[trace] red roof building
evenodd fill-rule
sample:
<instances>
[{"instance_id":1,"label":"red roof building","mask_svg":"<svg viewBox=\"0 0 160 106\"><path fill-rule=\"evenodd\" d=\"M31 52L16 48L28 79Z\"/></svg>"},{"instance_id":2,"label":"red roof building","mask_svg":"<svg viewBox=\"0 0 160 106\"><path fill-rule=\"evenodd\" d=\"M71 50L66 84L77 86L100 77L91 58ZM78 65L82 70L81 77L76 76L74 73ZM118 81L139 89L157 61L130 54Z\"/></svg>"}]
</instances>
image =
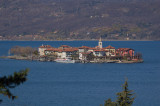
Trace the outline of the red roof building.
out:
<instances>
[{"instance_id":1,"label":"red roof building","mask_svg":"<svg viewBox=\"0 0 160 106\"><path fill-rule=\"evenodd\" d=\"M52 46L48 45L43 45L38 48L52 48Z\"/></svg>"},{"instance_id":2,"label":"red roof building","mask_svg":"<svg viewBox=\"0 0 160 106\"><path fill-rule=\"evenodd\" d=\"M105 47L105 49L114 49L116 48L109 45L108 47Z\"/></svg>"},{"instance_id":3,"label":"red roof building","mask_svg":"<svg viewBox=\"0 0 160 106\"><path fill-rule=\"evenodd\" d=\"M116 50L116 55L119 56L132 56L130 57L134 56L134 50L130 48L120 48Z\"/></svg>"}]
</instances>

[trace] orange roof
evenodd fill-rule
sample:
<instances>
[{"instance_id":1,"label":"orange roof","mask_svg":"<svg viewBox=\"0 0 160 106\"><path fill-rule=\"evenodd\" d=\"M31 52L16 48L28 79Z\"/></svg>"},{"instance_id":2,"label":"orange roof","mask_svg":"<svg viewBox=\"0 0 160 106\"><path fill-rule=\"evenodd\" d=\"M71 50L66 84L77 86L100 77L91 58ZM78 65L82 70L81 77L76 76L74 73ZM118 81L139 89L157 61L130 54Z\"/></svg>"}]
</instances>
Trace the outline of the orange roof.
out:
<instances>
[{"instance_id":1,"label":"orange roof","mask_svg":"<svg viewBox=\"0 0 160 106\"><path fill-rule=\"evenodd\" d=\"M57 48L49 48L44 51L53 51Z\"/></svg>"},{"instance_id":2,"label":"orange roof","mask_svg":"<svg viewBox=\"0 0 160 106\"><path fill-rule=\"evenodd\" d=\"M97 48L89 48L89 50L95 50Z\"/></svg>"},{"instance_id":3,"label":"orange roof","mask_svg":"<svg viewBox=\"0 0 160 106\"><path fill-rule=\"evenodd\" d=\"M48 49L44 51L53 51L58 52L62 52L62 50L60 49L54 48L50 48L52 49Z\"/></svg>"},{"instance_id":4,"label":"orange roof","mask_svg":"<svg viewBox=\"0 0 160 106\"><path fill-rule=\"evenodd\" d=\"M74 48L66 48L62 51L67 52L79 51L77 50L79 49Z\"/></svg>"},{"instance_id":5,"label":"orange roof","mask_svg":"<svg viewBox=\"0 0 160 106\"><path fill-rule=\"evenodd\" d=\"M109 45L109 46L105 48L107 49L114 49L116 48Z\"/></svg>"},{"instance_id":6,"label":"orange roof","mask_svg":"<svg viewBox=\"0 0 160 106\"><path fill-rule=\"evenodd\" d=\"M118 48L117 51L125 51L132 50L134 49L128 48Z\"/></svg>"},{"instance_id":7,"label":"orange roof","mask_svg":"<svg viewBox=\"0 0 160 106\"><path fill-rule=\"evenodd\" d=\"M53 48L49 45L43 45L38 48Z\"/></svg>"},{"instance_id":8,"label":"orange roof","mask_svg":"<svg viewBox=\"0 0 160 106\"><path fill-rule=\"evenodd\" d=\"M78 48L74 47L72 49L76 51L78 51Z\"/></svg>"},{"instance_id":9,"label":"orange roof","mask_svg":"<svg viewBox=\"0 0 160 106\"><path fill-rule=\"evenodd\" d=\"M89 49L91 47L85 46L81 46L83 47L79 47L79 49Z\"/></svg>"},{"instance_id":10,"label":"orange roof","mask_svg":"<svg viewBox=\"0 0 160 106\"><path fill-rule=\"evenodd\" d=\"M62 45L59 47L67 47L67 48L71 46L66 45Z\"/></svg>"},{"instance_id":11,"label":"orange roof","mask_svg":"<svg viewBox=\"0 0 160 106\"><path fill-rule=\"evenodd\" d=\"M56 48L49 48L46 50L44 51L56 51L54 52L58 51L56 52L63 52L61 51L68 52L78 51L78 48L64 48L64 50Z\"/></svg>"},{"instance_id":12,"label":"orange roof","mask_svg":"<svg viewBox=\"0 0 160 106\"><path fill-rule=\"evenodd\" d=\"M101 48L98 46L94 47L97 48Z\"/></svg>"}]
</instances>

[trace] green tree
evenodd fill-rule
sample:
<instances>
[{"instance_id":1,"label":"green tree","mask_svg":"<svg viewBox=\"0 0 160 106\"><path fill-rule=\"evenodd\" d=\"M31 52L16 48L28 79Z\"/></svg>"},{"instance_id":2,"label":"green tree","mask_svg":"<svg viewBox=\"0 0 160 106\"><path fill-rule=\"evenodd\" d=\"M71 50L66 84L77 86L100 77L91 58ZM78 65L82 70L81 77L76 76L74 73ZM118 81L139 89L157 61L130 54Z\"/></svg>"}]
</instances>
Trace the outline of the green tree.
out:
<instances>
[{"instance_id":1,"label":"green tree","mask_svg":"<svg viewBox=\"0 0 160 106\"><path fill-rule=\"evenodd\" d=\"M0 78L0 94L3 94L4 96L8 96L8 98L13 100L18 97L14 95L10 92L10 89L14 88L23 83L28 79L26 77L28 74L29 69L24 69L26 70L22 70L19 72L14 72L14 74L12 75L1 77ZM1 98L0 100L0 104L2 102Z\"/></svg>"},{"instance_id":2,"label":"green tree","mask_svg":"<svg viewBox=\"0 0 160 106\"><path fill-rule=\"evenodd\" d=\"M113 101L109 98L110 99L106 100L104 106L116 106L118 105L114 102L111 102Z\"/></svg>"},{"instance_id":3,"label":"green tree","mask_svg":"<svg viewBox=\"0 0 160 106\"><path fill-rule=\"evenodd\" d=\"M116 94L118 95L117 99L117 102L118 106L131 106L132 105L135 98L135 97L132 96L135 95L131 93L134 91L128 89L128 84L127 80L126 80L122 87L123 89L123 91Z\"/></svg>"},{"instance_id":4,"label":"green tree","mask_svg":"<svg viewBox=\"0 0 160 106\"><path fill-rule=\"evenodd\" d=\"M123 85L122 84L123 91L118 93L117 94L117 100L114 102L111 101L111 99L106 100L104 106L131 106L132 105L135 98L135 97L132 96L135 95L131 93L134 92L132 90L128 90L128 84L127 79Z\"/></svg>"}]
</instances>

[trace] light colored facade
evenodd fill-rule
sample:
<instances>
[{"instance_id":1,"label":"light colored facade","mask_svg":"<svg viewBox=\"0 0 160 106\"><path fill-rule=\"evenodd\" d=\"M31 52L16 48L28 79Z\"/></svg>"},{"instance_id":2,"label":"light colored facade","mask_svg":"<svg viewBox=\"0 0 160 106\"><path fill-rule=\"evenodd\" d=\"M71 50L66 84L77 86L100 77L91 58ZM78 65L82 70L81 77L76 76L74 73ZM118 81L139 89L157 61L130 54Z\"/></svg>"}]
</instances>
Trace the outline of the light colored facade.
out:
<instances>
[{"instance_id":1,"label":"light colored facade","mask_svg":"<svg viewBox=\"0 0 160 106\"><path fill-rule=\"evenodd\" d=\"M102 41L101 36L98 43L99 48L102 49L103 48L102 43Z\"/></svg>"},{"instance_id":2,"label":"light colored facade","mask_svg":"<svg viewBox=\"0 0 160 106\"><path fill-rule=\"evenodd\" d=\"M106 52L106 56L116 56L116 49L113 47L109 45L108 47L104 48Z\"/></svg>"},{"instance_id":3,"label":"light colored facade","mask_svg":"<svg viewBox=\"0 0 160 106\"><path fill-rule=\"evenodd\" d=\"M86 61L87 60L87 56L91 55L93 52L82 52L80 53L79 54L79 59L82 60Z\"/></svg>"},{"instance_id":4,"label":"light colored facade","mask_svg":"<svg viewBox=\"0 0 160 106\"><path fill-rule=\"evenodd\" d=\"M80 47L79 47L78 51L79 53L86 52L88 51L90 47L84 46Z\"/></svg>"},{"instance_id":5,"label":"light colored facade","mask_svg":"<svg viewBox=\"0 0 160 106\"><path fill-rule=\"evenodd\" d=\"M51 45L43 45L39 47L38 50L40 56L44 56L45 54L45 50L46 50L53 47L49 46Z\"/></svg>"},{"instance_id":6,"label":"light colored facade","mask_svg":"<svg viewBox=\"0 0 160 106\"><path fill-rule=\"evenodd\" d=\"M72 48L70 46L66 45L62 45L57 49L62 49L63 50L67 48Z\"/></svg>"},{"instance_id":7,"label":"light colored facade","mask_svg":"<svg viewBox=\"0 0 160 106\"><path fill-rule=\"evenodd\" d=\"M56 58L61 58L65 59L70 58L75 59L86 60L89 56L89 58L92 57L100 58L104 57L106 58L105 56L109 57L112 56L110 57L119 56L129 56L133 57L134 55L134 50L129 48L120 48L116 50L115 47L110 46L110 45L107 47L103 48L102 45L102 40L100 37L98 44L99 45L95 47L91 47L83 46L78 48L67 46L69 45L63 45L58 48L54 48L48 45L43 45L38 48L38 49L40 56L48 55L51 56L56 56Z\"/></svg>"},{"instance_id":8,"label":"light colored facade","mask_svg":"<svg viewBox=\"0 0 160 106\"><path fill-rule=\"evenodd\" d=\"M45 55L49 55L56 56L58 58L72 58L72 56L77 54L78 48L73 48L69 47L71 48L66 48L60 49L62 48L57 48L47 49L44 51Z\"/></svg>"},{"instance_id":9,"label":"light colored facade","mask_svg":"<svg viewBox=\"0 0 160 106\"><path fill-rule=\"evenodd\" d=\"M103 50L94 50L93 55L98 57L105 56L105 51Z\"/></svg>"}]
</instances>

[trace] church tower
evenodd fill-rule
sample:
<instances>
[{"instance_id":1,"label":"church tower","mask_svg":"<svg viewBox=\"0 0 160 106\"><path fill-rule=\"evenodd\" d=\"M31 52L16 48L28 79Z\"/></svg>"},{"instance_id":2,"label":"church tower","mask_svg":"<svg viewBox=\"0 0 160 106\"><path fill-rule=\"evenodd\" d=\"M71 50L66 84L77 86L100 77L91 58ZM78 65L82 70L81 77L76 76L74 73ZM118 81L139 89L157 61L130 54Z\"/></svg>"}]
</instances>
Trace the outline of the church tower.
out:
<instances>
[{"instance_id":1,"label":"church tower","mask_svg":"<svg viewBox=\"0 0 160 106\"><path fill-rule=\"evenodd\" d=\"M102 48L102 41L101 36L98 43L99 48Z\"/></svg>"}]
</instances>

